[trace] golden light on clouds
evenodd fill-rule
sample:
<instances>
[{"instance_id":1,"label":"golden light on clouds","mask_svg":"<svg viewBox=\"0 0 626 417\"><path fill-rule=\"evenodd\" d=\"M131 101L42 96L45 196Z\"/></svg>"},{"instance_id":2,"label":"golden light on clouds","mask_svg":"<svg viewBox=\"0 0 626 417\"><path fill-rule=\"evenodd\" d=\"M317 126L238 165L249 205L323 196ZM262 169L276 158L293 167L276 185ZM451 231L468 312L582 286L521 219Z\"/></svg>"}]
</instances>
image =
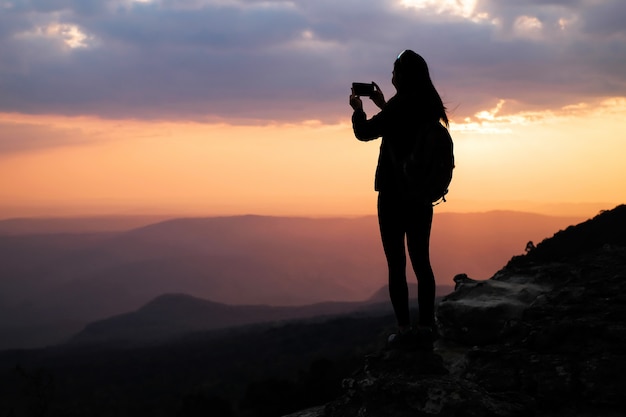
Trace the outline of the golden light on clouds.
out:
<instances>
[{"instance_id":1,"label":"golden light on clouds","mask_svg":"<svg viewBox=\"0 0 626 417\"><path fill-rule=\"evenodd\" d=\"M626 98L620 97L604 98L593 105L586 103L581 103L565 106L560 109L553 110L549 109L529 111L522 111L511 113L501 111L506 107L507 101L502 99L491 109L478 112L472 117L468 117L459 123L454 123L453 130L461 132L475 132L481 134L508 134L514 132L515 126L530 125L541 125L553 123L566 125L576 119L586 120L590 118L600 118L618 115L622 112L626 112Z\"/></svg>"},{"instance_id":2,"label":"golden light on clouds","mask_svg":"<svg viewBox=\"0 0 626 417\"><path fill-rule=\"evenodd\" d=\"M261 126L121 120L107 120L85 117L30 116L0 113L0 129L12 125L23 126L22 139L29 140L29 126L37 136L47 131L59 143L47 148L17 150L4 154L0 166L0 214L5 217L12 207L40 207L38 214L43 215L52 208L87 207L100 212L147 212L201 214L355 215L375 213L374 172L378 155L379 140L363 144L354 139L349 121L333 125L312 121L295 124L272 124ZM457 165L448 203L437 208L441 211L469 211L495 209L530 209L549 204L617 204L626 200L626 168L621 158L626 152L626 121L621 117L626 111L626 98L608 98L596 104L582 103L557 110L507 113L507 101L502 101L468 119L451 123Z\"/></svg>"},{"instance_id":3,"label":"golden light on clouds","mask_svg":"<svg viewBox=\"0 0 626 417\"><path fill-rule=\"evenodd\" d=\"M468 18L473 15L477 4L477 0L401 0L400 4L408 8L423 9L428 9L433 10L438 13L448 13Z\"/></svg>"},{"instance_id":4,"label":"golden light on clouds","mask_svg":"<svg viewBox=\"0 0 626 417\"><path fill-rule=\"evenodd\" d=\"M608 98L596 104L582 103L557 110L538 111L509 114L500 112L506 108L506 102L490 111L478 113L475 118L453 125L458 157L453 196L469 201L479 196L492 205L500 205L502 200L517 201L517 208L538 207L538 202L548 205L556 205L560 202L569 202L573 204L596 202L611 206L626 201L626 192L623 186L626 182L626 168L621 161L621 156L626 150L626 122L619 116L626 111L626 98ZM516 208L512 203L509 208Z\"/></svg>"},{"instance_id":5,"label":"golden light on clouds","mask_svg":"<svg viewBox=\"0 0 626 417\"><path fill-rule=\"evenodd\" d=\"M519 36L529 38L540 38L542 33L543 25L541 21L537 17L533 16L522 15L516 18L513 27L514 33Z\"/></svg>"},{"instance_id":6,"label":"golden light on clouds","mask_svg":"<svg viewBox=\"0 0 626 417\"><path fill-rule=\"evenodd\" d=\"M20 33L16 36L19 38L38 38L56 40L60 40L68 49L84 48L89 47L93 40L93 37L85 33L78 25L65 23L51 22L50 23L36 27L32 30Z\"/></svg>"}]
</instances>

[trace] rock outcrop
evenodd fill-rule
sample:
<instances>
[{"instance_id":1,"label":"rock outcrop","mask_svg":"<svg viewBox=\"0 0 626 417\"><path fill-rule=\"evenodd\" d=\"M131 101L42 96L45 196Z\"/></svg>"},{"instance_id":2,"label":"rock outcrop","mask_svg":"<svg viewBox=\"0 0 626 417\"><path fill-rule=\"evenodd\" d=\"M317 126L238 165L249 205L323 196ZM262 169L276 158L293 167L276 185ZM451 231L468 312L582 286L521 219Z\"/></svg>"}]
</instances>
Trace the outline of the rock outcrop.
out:
<instances>
[{"instance_id":1,"label":"rock outcrop","mask_svg":"<svg viewBox=\"0 0 626 417\"><path fill-rule=\"evenodd\" d=\"M520 417L524 416L613 417L626 415L623 395L626 391L626 206L619 206L577 226L571 227L542 242L523 256L514 258L490 280L476 281L464 276L457 276L457 289L438 305L438 318L441 335L433 351L411 351L385 350L367 357L362 368L344 380L344 394L325 406L305 411L296 415L336 417L433 416Z\"/></svg>"}]
</instances>

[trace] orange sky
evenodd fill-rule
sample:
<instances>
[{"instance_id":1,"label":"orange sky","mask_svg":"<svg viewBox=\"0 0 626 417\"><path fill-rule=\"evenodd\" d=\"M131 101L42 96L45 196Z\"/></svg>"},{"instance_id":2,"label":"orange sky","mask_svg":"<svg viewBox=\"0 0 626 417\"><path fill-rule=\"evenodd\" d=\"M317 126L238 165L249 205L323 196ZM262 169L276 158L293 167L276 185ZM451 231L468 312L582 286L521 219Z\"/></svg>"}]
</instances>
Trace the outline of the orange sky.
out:
<instances>
[{"instance_id":1,"label":"orange sky","mask_svg":"<svg viewBox=\"0 0 626 417\"><path fill-rule=\"evenodd\" d=\"M348 119L336 125L313 121L297 124L237 125L102 119L85 117L34 116L13 113L0 115L2 131L59 138L55 147L3 154L0 165L0 216L82 214L169 213L195 215L238 214L244 213L317 216L374 214L373 177L379 142L362 143L353 138ZM507 103L452 124L457 164L448 202L438 207L438 211L483 211L497 209L525 210L554 214L594 215L599 209L612 207L626 201L626 164L621 160L626 152L626 121L622 116L626 110L626 99L607 99L593 105L582 104L553 111L506 114Z\"/></svg>"},{"instance_id":2,"label":"orange sky","mask_svg":"<svg viewBox=\"0 0 626 417\"><path fill-rule=\"evenodd\" d=\"M379 142L360 143L352 136L348 98L350 82L376 80L388 99L394 94L390 82L393 60L403 48L413 48L425 57L433 80L450 112L457 165L447 203L437 206L438 211L484 211L502 209L587 217L626 201L626 134L626 2L543 2L528 0L497 2L478 0L385 0L363 3L358 16L347 3L219 0L172 2L157 0L123 0L77 3L36 0L22 4L6 1L0 9L0 217L103 214L229 215L242 213L317 216L374 214L373 180ZM374 106L366 102L366 110L371 117Z\"/></svg>"}]
</instances>

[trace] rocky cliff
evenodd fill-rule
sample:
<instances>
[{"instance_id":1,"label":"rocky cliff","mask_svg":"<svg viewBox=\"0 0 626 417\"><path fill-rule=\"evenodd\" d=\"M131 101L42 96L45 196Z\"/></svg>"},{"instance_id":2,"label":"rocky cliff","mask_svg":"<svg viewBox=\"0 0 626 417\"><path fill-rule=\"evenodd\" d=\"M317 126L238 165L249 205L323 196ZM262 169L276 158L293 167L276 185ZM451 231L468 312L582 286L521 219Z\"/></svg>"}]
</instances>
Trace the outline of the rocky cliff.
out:
<instances>
[{"instance_id":1,"label":"rocky cliff","mask_svg":"<svg viewBox=\"0 0 626 417\"><path fill-rule=\"evenodd\" d=\"M559 232L535 247L531 245L526 255L514 258L491 279L479 282L464 275L456 276L457 289L439 304L437 315L441 335L433 351L384 350L366 357L363 367L343 381L344 394L330 403L291 416L362 417L442 416L511 417L523 416L614 417L626 415L626 405L622 397L626 391L626 206L622 205L580 224Z\"/></svg>"}]
</instances>

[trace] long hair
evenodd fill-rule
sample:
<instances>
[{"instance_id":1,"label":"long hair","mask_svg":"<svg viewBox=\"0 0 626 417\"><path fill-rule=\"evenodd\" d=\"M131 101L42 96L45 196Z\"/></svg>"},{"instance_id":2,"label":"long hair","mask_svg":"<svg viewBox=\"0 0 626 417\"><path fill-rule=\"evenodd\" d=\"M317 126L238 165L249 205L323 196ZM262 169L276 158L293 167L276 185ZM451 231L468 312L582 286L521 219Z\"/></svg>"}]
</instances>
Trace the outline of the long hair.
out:
<instances>
[{"instance_id":1,"label":"long hair","mask_svg":"<svg viewBox=\"0 0 626 417\"><path fill-rule=\"evenodd\" d=\"M449 124L446 109L439 95L432 82L426 61L418 54L411 50L406 50L399 54L394 64L395 80L398 93L410 95L416 101L421 112L425 112L425 116L435 118L443 121L447 127Z\"/></svg>"}]
</instances>

